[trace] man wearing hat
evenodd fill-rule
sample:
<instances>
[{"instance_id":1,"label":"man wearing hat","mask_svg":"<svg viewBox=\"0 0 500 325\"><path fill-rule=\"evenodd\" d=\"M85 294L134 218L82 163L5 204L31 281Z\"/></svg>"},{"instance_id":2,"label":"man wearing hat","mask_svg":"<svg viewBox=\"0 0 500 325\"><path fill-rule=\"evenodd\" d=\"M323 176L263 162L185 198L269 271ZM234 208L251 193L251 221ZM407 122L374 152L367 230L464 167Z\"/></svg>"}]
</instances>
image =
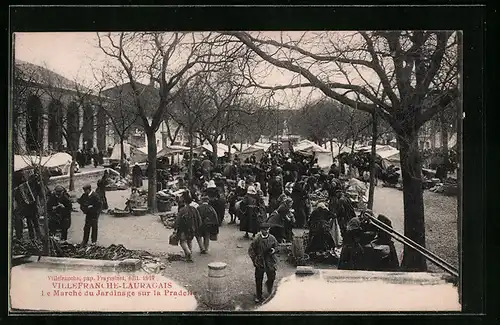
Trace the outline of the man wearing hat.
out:
<instances>
[{"instance_id":1,"label":"man wearing hat","mask_svg":"<svg viewBox=\"0 0 500 325\"><path fill-rule=\"evenodd\" d=\"M47 202L47 207L49 219L49 231L51 235L55 234L57 230L61 230L61 240L66 242L67 238L68 230L71 225L71 218L72 204L69 196L64 187L58 185L51 194Z\"/></svg>"},{"instance_id":2,"label":"man wearing hat","mask_svg":"<svg viewBox=\"0 0 500 325\"><path fill-rule=\"evenodd\" d=\"M88 243L90 232L92 232L91 236L92 244L96 244L97 240L98 230L98 220L102 207L102 203L99 196L91 189L91 185L88 184L83 187L84 192L78 201L80 205L81 210L84 212L85 216L84 234L83 237L82 245L86 245Z\"/></svg>"},{"instance_id":3,"label":"man wearing hat","mask_svg":"<svg viewBox=\"0 0 500 325\"><path fill-rule=\"evenodd\" d=\"M260 226L260 232L252 242L248 250L249 255L255 268L256 293L255 302L259 303L263 301L262 285L263 283L264 274L267 275L266 287L268 294L271 294L275 278L276 278L277 263L277 259L275 255L278 246L278 242L274 236L269 233L269 224L263 222Z\"/></svg>"}]
</instances>

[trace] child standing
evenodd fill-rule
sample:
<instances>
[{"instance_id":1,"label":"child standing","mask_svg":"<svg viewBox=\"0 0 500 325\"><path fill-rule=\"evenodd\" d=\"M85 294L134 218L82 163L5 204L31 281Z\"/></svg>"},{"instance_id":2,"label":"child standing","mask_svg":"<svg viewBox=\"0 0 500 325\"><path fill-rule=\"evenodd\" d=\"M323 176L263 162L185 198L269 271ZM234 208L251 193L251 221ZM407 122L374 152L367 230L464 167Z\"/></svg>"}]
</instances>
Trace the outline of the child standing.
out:
<instances>
[{"instance_id":1,"label":"child standing","mask_svg":"<svg viewBox=\"0 0 500 325\"><path fill-rule=\"evenodd\" d=\"M250 246L248 252L255 268L256 294L255 302L258 303L263 302L262 289L264 274L267 275L266 287L268 294L271 294L276 275L277 265L277 259L275 255L278 246L278 242L274 236L269 233L269 224L263 222L260 227L260 232Z\"/></svg>"}]
</instances>

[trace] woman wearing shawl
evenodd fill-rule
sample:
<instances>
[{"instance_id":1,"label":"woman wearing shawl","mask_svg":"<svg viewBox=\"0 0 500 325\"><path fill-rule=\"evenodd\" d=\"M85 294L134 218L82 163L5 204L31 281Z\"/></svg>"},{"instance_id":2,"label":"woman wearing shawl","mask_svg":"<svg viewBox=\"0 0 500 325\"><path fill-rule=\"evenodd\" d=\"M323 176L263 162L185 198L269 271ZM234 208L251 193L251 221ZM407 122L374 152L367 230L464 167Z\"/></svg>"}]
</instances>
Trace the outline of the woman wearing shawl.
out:
<instances>
[{"instance_id":1,"label":"woman wearing shawl","mask_svg":"<svg viewBox=\"0 0 500 325\"><path fill-rule=\"evenodd\" d=\"M349 221L347 225L345 234L343 236L343 242L341 254L339 259L338 270L366 270L367 268L366 262L364 256L364 248L362 244L363 234L363 228L361 219L358 217L354 217Z\"/></svg>"},{"instance_id":2,"label":"woman wearing shawl","mask_svg":"<svg viewBox=\"0 0 500 325\"><path fill-rule=\"evenodd\" d=\"M330 232L333 219L333 216L328 209L325 203L320 202L317 207L312 213L309 222L309 242L305 253L325 251L335 248L336 244Z\"/></svg>"},{"instance_id":3,"label":"woman wearing shawl","mask_svg":"<svg viewBox=\"0 0 500 325\"><path fill-rule=\"evenodd\" d=\"M291 242L293 236L292 227L294 220L291 210L293 202L293 200L284 194L278 199L279 207L271 213L267 221L266 221L270 226L270 233L274 235L279 242Z\"/></svg>"},{"instance_id":4,"label":"woman wearing shawl","mask_svg":"<svg viewBox=\"0 0 500 325\"><path fill-rule=\"evenodd\" d=\"M374 257L370 264L370 269L376 271L387 271L385 272L397 271L399 268L399 262L396 251L394 243L390 235L383 231L377 229L377 234L375 239L370 243L373 249ZM389 227L392 228L392 223L385 215L380 215L376 218L380 221L384 223Z\"/></svg>"},{"instance_id":5,"label":"woman wearing shawl","mask_svg":"<svg viewBox=\"0 0 500 325\"><path fill-rule=\"evenodd\" d=\"M179 202L180 209L177 216L174 226L174 230L179 237L180 245L184 252L185 256L187 262L192 262L192 241L196 236L201 252L205 251L201 237L201 229L202 221L197 208L192 205L192 197L189 191L183 192Z\"/></svg>"},{"instance_id":6,"label":"woman wearing shawl","mask_svg":"<svg viewBox=\"0 0 500 325\"><path fill-rule=\"evenodd\" d=\"M202 254L206 254L208 252L210 240L210 237L218 235L219 231L219 223L217 213L213 207L209 203L209 197L203 196L201 200L201 204L197 208L201 218L202 222L200 228L200 234L203 239L204 250L201 251Z\"/></svg>"},{"instance_id":7,"label":"woman wearing shawl","mask_svg":"<svg viewBox=\"0 0 500 325\"><path fill-rule=\"evenodd\" d=\"M210 180L207 185L206 192L207 195L209 199L209 203L215 210L217 214L219 226L222 225L225 213L225 207L226 203L224 198L223 198L219 188L217 188L214 180Z\"/></svg>"},{"instance_id":8,"label":"woman wearing shawl","mask_svg":"<svg viewBox=\"0 0 500 325\"><path fill-rule=\"evenodd\" d=\"M254 239L257 232L258 234L260 225L263 221L264 216L261 214L262 210L263 201L257 192L254 186L248 186L247 193L240 204L241 216L240 226L240 230L245 232L244 238L249 238L249 232L253 234Z\"/></svg>"},{"instance_id":9,"label":"woman wearing shawl","mask_svg":"<svg viewBox=\"0 0 500 325\"><path fill-rule=\"evenodd\" d=\"M229 199L229 212L231 219L230 224L234 224L236 221L236 216L237 212L236 207L236 202L240 201L245 195L246 193L245 181L244 180L240 180L236 188L233 193L230 194Z\"/></svg>"}]
</instances>

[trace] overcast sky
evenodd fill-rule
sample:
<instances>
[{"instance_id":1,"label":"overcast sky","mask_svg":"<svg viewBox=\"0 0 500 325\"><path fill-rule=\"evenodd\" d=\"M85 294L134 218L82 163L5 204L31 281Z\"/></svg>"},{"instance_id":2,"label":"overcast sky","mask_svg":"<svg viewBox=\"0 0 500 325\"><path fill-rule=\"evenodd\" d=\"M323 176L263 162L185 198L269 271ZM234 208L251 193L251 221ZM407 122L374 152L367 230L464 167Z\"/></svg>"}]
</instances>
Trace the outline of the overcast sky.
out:
<instances>
[{"instance_id":1,"label":"overcast sky","mask_svg":"<svg viewBox=\"0 0 500 325\"><path fill-rule=\"evenodd\" d=\"M97 46L97 38L94 32L89 33L61 32L59 33L16 33L15 46L15 58L21 60L46 67L72 80L77 80L85 85L89 85L95 83L91 67L101 68L105 63L106 57ZM282 108L297 108L310 100L314 100L323 96L321 92L313 88L302 88L277 93L275 98ZM290 84L295 75L285 70L276 68L269 68L270 72L265 81L267 85ZM280 32L264 32L265 36L273 38L279 37ZM299 37L303 32L285 32L290 38ZM306 82L306 80L297 79L293 82Z\"/></svg>"}]
</instances>

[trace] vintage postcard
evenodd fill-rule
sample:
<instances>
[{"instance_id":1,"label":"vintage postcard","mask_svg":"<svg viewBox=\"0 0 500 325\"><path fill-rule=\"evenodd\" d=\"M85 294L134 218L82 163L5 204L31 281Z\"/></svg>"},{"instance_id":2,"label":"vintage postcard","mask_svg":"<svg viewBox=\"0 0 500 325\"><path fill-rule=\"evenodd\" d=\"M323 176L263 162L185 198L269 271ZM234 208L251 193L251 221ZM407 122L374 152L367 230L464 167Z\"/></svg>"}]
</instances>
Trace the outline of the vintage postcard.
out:
<instances>
[{"instance_id":1,"label":"vintage postcard","mask_svg":"<svg viewBox=\"0 0 500 325\"><path fill-rule=\"evenodd\" d=\"M178 312L225 311L270 312L393 312L460 311L458 197L461 193L462 39L461 31L417 30L375 31L350 31L60 32L14 32L12 42L10 124L11 187L10 208L10 312Z\"/></svg>"}]
</instances>

